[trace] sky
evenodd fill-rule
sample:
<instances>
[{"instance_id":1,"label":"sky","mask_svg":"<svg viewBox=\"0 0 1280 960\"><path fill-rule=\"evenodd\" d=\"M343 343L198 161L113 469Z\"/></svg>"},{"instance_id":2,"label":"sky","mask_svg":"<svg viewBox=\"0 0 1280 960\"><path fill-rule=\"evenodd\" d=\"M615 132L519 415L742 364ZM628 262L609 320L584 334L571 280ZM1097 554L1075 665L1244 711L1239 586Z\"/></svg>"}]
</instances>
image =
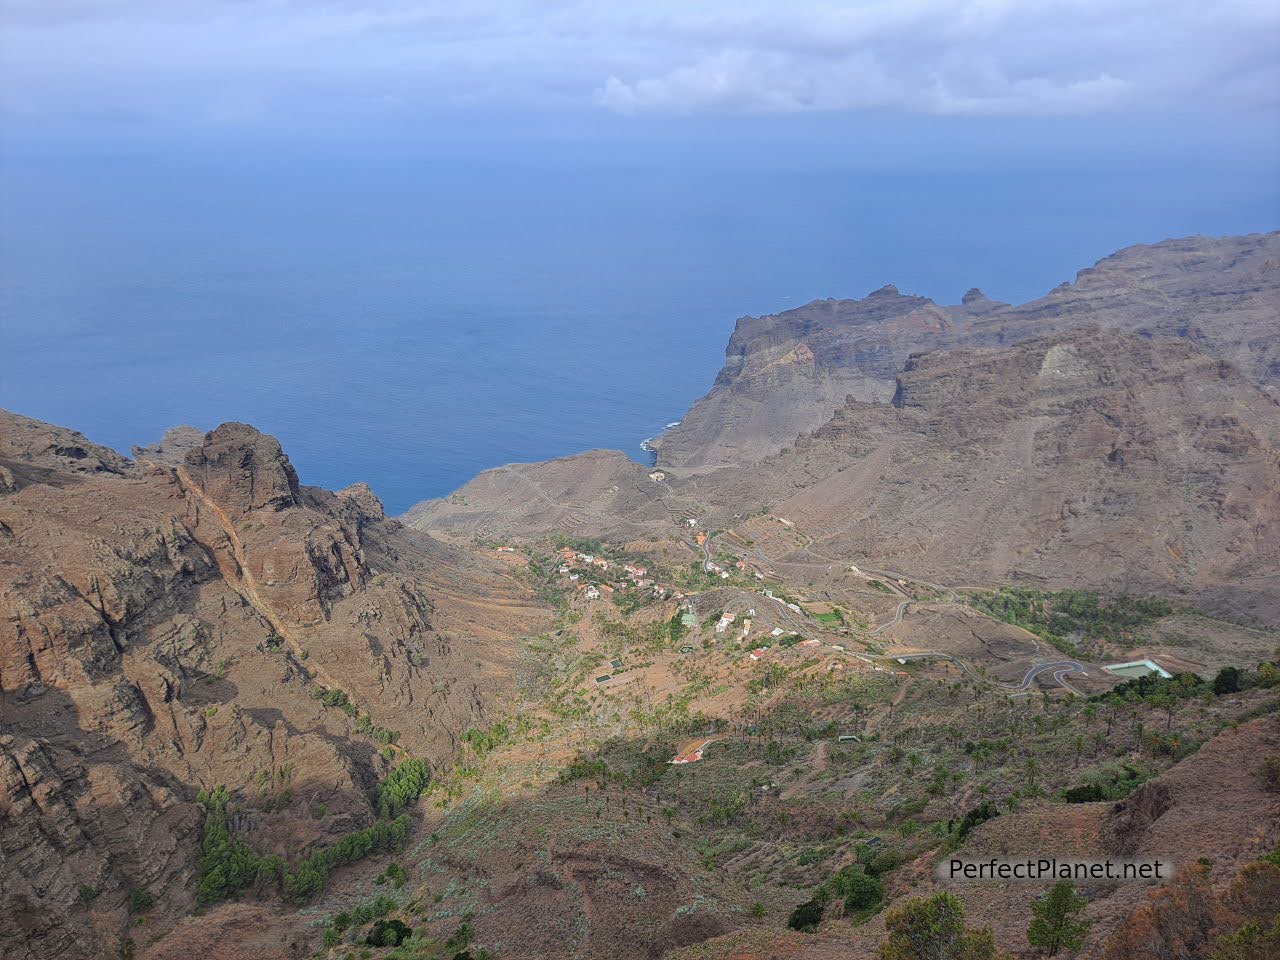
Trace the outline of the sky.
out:
<instances>
[{"instance_id":1,"label":"sky","mask_svg":"<svg viewBox=\"0 0 1280 960\"><path fill-rule=\"evenodd\" d=\"M391 130L425 114L451 111L521 121L555 114L690 117L886 112L912 116L1072 116L1173 111L1241 112L1274 129L1280 92L1280 4L1267 0L857 0L844 2L734 0L629 2L342 0L2 0L0 115L12 131L75 127L149 131L160 129Z\"/></svg>"}]
</instances>

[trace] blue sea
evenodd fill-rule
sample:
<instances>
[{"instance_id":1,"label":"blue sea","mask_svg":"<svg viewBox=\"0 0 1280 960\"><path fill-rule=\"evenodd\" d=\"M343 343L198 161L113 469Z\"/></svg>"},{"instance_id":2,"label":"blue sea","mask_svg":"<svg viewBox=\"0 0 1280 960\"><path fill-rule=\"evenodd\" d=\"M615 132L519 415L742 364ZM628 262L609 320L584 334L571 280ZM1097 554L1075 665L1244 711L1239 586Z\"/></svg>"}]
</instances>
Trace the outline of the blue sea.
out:
<instances>
[{"instance_id":1,"label":"blue sea","mask_svg":"<svg viewBox=\"0 0 1280 960\"><path fill-rule=\"evenodd\" d=\"M644 460L639 446L710 388L736 317L781 311L819 297L857 297L886 283L952 303L975 284L997 299L1034 298L1119 246L1175 235L1273 230L1280 221L1280 189L1269 161L1199 150L1064 150L899 131L873 148L841 134L799 136L771 126L703 136L680 129L650 138L634 135L305 142L84 140L69 138L2 144L0 163L0 406L79 430L119 450L154 440L170 425L245 421L279 437L305 482L334 488L365 479L396 513L421 499L446 494L486 467L610 446Z\"/></svg>"}]
</instances>

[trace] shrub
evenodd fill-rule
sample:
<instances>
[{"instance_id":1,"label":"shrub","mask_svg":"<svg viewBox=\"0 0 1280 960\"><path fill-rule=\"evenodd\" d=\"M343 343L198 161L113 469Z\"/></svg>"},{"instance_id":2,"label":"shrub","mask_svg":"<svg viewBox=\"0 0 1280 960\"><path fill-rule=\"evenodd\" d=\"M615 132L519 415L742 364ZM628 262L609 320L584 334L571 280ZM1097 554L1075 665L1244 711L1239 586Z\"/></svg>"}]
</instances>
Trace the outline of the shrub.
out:
<instances>
[{"instance_id":1,"label":"shrub","mask_svg":"<svg viewBox=\"0 0 1280 960\"><path fill-rule=\"evenodd\" d=\"M958 840L962 841L967 838L974 828L999 815L999 808L992 801L984 801L977 806L969 810L961 820L956 829L956 835Z\"/></svg>"},{"instance_id":2,"label":"shrub","mask_svg":"<svg viewBox=\"0 0 1280 960\"><path fill-rule=\"evenodd\" d=\"M998 956L990 929L974 930L965 928L963 906L955 896L944 892L928 898L915 898L888 912L885 919L887 939L879 948L877 956L882 960L989 960Z\"/></svg>"},{"instance_id":3,"label":"shrub","mask_svg":"<svg viewBox=\"0 0 1280 960\"><path fill-rule=\"evenodd\" d=\"M385 920L380 918L372 927L364 942L371 946L384 946L393 947L398 946L411 936L412 930L408 926L398 919Z\"/></svg>"},{"instance_id":4,"label":"shrub","mask_svg":"<svg viewBox=\"0 0 1280 960\"><path fill-rule=\"evenodd\" d=\"M1097 784L1087 784L1066 789L1063 793L1063 799L1068 803L1078 803L1095 802L1105 800L1106 796L1101 786Z\"/></svg>"},{"instance_id":5,"label":"shrub","mask_svg":"<svg viewBox=\"0 0 1280 960\"><path fill-rule=\"evenodd\" d=\"M843 898L845 914L853 914L870 910L878 905L883 897L883 887L880 880L854 867L846 867L832 878L831 887L836 896Z\"/></svg>"},{"instance_id":6,"label":"shrub","mask_svg":"<svg viewBox=\"0 0 1280 960\"><path fill-rule=\"evenodd\" d=\"M1221 669L1215 677L1212 683L1213 693L1219 696L1232 693L1240 692L1244 687L1242 671L1238 668L1229 666Z\"/></svg>"},{"instance_id":7,"label":"shrub","mask_svg":"<svg viewBox=\"0 0 1280 960\"><path fill-rule=\"evenodd\" d=\"M816 897L796 907L788 917L787 926L792 929L803 932L815 932L822 919L825 908L825 904Z\"/></svg>"}]
</instances>

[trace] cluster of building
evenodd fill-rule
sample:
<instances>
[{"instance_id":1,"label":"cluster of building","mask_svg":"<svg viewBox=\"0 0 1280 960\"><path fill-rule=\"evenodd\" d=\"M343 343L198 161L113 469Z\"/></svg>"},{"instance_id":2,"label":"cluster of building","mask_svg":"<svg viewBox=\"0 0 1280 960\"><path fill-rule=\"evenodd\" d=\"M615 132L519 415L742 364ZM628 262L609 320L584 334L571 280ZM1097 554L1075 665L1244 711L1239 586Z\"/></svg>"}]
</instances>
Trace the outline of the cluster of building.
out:
<instances>
[{"instance_id":1,"label":"cluster of building","mask_svg":"<svg viewBox=\"0 0 1280 960\"><path fill-rule=\"evenodd\" d=\"M612 578L643 590L650 590L655 598L664 599L672 595L676 600L683 599L683 594L659 583L649 576L648 568L637 564L627 563L617 566L606 558L564 547L559 552L562 561L557 571L577 584L577 589L583 592L588 600L598 599L603 595L614 593L615 587L599 576L613 570ZM596 578L589 582L584 579L584 575Z\"/></svg>"}]
</instances>

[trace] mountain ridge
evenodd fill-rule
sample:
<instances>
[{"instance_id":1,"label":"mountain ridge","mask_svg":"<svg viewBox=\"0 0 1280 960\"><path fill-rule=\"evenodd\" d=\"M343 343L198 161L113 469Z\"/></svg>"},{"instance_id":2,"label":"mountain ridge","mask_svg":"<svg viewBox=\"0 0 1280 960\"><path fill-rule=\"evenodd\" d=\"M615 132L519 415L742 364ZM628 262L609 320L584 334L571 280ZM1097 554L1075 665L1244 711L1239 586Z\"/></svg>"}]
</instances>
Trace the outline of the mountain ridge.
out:
<instances>
[{"instance_id":1,"label":"mountain ridge","mask_svg":"<svg viewBox=\"0 0 1280 960\"><path fill-rule=\"evenodd\" d=\"M1017 306L992 302L974 287L957 306L942 306L925 297L905 296L889 284L858 300L818 300L778 315L739 318L726 350L726 360L709 392L694 402L681 422L653 441L659 466L693 470L748 463L777 452L798 434L816 429L849 394L860 400L888 400L894 376L912 353L963 346L996 346L1090 323L1148 335L1183 336L1198 342L1208 353L1234 362L1251 380L1272 391L1280 387L1280 342L1273 331L1280 308L1280 232L1234 237L1189 237L1131 246L1105 257L1042 297Z\"/></svg>"}]
</instances>

